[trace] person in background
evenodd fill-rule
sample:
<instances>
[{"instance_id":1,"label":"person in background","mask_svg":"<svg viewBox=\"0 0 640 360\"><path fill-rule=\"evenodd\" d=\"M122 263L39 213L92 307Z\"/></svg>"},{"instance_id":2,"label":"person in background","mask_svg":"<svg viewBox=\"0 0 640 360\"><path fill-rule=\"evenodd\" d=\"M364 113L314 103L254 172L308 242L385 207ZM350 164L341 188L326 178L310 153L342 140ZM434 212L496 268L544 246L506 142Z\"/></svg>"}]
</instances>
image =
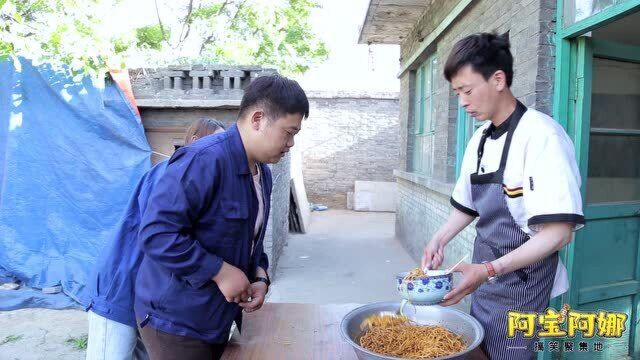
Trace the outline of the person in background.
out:
<instances>
[{"instance_id":1,"label":"person in background","mask_svg":"<svg viewBox=\"0 0 640 360\"><path fill-rule=\"evenodd\" d=\"M138 184L130 199L123 217L111 242L107 244L104 252L99 256L96 269L88 284L89 296L85 304L88 312L89 328L86 360L110 360L149 359L137 329L133 307L134 297L134 284L138 269L142 261L143 254L138 245L138 232L141 219L146 207L151 191L167 167L167 160L157 164L145 174ZM185 146L208 135L222 133L225 129L223 124L217 120L204 118L193 122L185 133Z\"/></svg>"}]
</instances>

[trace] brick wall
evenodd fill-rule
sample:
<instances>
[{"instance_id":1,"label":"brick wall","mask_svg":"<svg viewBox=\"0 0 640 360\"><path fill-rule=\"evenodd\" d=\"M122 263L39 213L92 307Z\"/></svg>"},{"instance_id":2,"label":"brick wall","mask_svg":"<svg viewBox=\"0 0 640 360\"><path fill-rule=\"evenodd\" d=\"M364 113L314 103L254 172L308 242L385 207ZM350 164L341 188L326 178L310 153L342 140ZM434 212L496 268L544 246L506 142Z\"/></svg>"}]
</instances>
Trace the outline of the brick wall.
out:
<instances>
[{"instance_id":1,"label":"brick wall","mask_svg":"<svg viewBox=\"0 0 640 360\"><path fill-rule=\"evenodd\" d=\"M436 82L436 109L434 170L433 177L424 179L405 173L398 173L399 192L396 231L398 236L414 257L419 260L423 247L440 225L444 223L450 210L448 201L455 178L457 115L457 100L448 83L441 74L446 58L456 41L472 33L486 31L509 32L512 52L515 59L512 91L524 104L547 113L551 111L553 91L554 49L552 40L555 21L555 1L545 0L498 1L480 0L472 3L436 41L421 58L428 56L435 51L439 61L439 76ZM412 144L411 134L414 126L413 116L414 72L408 71L401 76L400 103L400 163L405 164L405 171L411 158ZM457 1L446 2L434 0L412 33L401 46L401 59L408 59L420 45L420 41L442 21ZM450 265L466 252L471 253L471 245L474 238L472 228L454 240L447 248L445 265Z\"/></svg>"},{"instance_id":2,"label":"brick wall","mask_svg":"<svg viewBox=\"0 0 640 360\"><path fill-rule=\"evenodd\" d=\"M345 208L347 192L353 191L355 180L382 181L394 181L393 170L399 168L400 139L399 132L399 105L397 94L377 93L329 93L309 92L310 108L310 118L303 122L303 129L296 138L296 145L300 150L303 161L303 175L307 194L310 202L323 203L335 208Z\"/></svg>"}]
</instances>

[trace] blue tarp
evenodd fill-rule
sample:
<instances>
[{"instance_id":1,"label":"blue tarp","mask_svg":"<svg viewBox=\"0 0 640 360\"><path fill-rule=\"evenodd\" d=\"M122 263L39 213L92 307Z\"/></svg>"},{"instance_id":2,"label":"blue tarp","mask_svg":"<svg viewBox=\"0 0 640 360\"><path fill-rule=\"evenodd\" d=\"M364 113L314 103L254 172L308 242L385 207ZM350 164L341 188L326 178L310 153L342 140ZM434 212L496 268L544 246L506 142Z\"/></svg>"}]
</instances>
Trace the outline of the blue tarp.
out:
<instances>
[{"instance_id":1,"label":"blue tarp","mask_svg":"<svg viewBox=\"0 0 640 360\"><path fill-rule=\"evenodd\" d=\"M77 307L98 256L114 232L127 201L137 182L150 167L150 149L140 120L119 88L113 81L96 82L87 77L75 80L63 71L55 70L47 65L35 66L28 60L20 58L0 62L0 283L9 278L20 281L25 288L18 290L0 290L0 310L31 307L62 308ZM39 289L60 284L65 294L45 295Z\"/></svg>"}]
</instances>

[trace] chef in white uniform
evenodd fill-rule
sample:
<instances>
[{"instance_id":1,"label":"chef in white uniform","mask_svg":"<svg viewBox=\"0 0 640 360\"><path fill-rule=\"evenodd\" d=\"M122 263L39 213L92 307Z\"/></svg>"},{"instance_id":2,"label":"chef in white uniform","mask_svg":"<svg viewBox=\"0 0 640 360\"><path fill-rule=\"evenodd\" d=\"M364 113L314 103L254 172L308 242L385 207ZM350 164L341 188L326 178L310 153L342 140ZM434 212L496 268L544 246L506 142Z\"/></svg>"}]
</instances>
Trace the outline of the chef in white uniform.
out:
<instances>
[{"instance_id":1,"label":"chef in white uniform","mask_svg":"<svg viewBox=\"0 0 640 360\"><path fill-rule=\"evenodd\" d=\"M458 96L460 104L470 116L485 122L475 133L466 148L460 174L451 198L453 210L448 220L435 234L425 248L422 263L423 267L436 268L442 264L446 244L477 217L472 264L461 264L457 269L464 277L446 297L442 305L453 305L470 293L472 297L471 313L485 328L485 338L481 348L492 359L533 359L535 338L523 338L520 333L514 338L506 338L507 311L542 312L548 307L550 298L565 292L569 288L566 270L558 256L558 251L572 240L572 232L584 226L580 188L581 180L572 143L563 128L549 116L525 106L514 97L510 89L513 77L513 62L508 37L480 32L462 39L454 46L445 65L445 76Z\"/></svg>"}]
</instances>

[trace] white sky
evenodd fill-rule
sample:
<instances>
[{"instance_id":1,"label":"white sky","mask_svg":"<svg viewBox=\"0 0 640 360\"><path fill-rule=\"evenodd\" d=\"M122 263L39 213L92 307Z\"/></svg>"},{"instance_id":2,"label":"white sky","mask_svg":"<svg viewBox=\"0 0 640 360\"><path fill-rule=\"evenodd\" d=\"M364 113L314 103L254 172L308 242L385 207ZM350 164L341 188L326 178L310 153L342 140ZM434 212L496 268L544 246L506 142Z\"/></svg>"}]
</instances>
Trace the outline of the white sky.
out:
<instances>
[{"instance_id":1,"label":"white sky","mask_svg":"<svg viewBox=\"0 0 640 360\"><path fill-rule=\"evenodd\" d=\"M360 29L365 16L369 0L321 0L322 8L314 12L312 19L312 26L316 29L316 33L324 40L330 51L329 59L323 64L309 71L300 81L304 88L316 90L327 90L334 89L349 90L353 89L383 91L399 91L399 80L395 77L399 70L399 45L361 45L357 43Z\"/></svg>"},{"instance_id":2,"label":"white sky","mask_svg":"<svg viewBox=\"0 0 640 360\"><path fill-rule=\"evenodd\" d=\"M329 50L329 57L326 62L310 70L303 76L297 79L306 90L360 90L383 91L399 91L399 81L396 77L399 67L399 47L395 45L374 45L370 46L357 44L359 30L365 15L369 0L320 0L322 8L314 10L311 22L318 36L324 40ZM128 28L154 24L156 20L156 14L153 0L122 0L122 6L109 16L114 25Z\"/></svg>"}]
</instances>

